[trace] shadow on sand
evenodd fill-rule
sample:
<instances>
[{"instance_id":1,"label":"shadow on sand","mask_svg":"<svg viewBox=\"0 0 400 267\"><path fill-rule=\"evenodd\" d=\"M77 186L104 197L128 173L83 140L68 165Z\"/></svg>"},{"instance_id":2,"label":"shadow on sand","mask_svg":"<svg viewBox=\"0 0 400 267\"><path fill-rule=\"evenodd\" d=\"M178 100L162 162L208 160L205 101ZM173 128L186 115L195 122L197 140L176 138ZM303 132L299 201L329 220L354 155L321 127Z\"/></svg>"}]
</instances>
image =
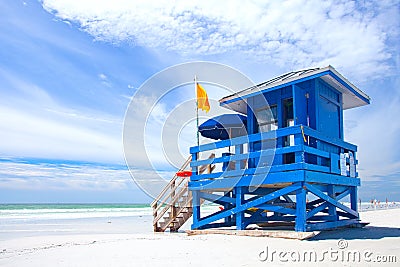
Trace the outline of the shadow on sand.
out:
<instances>
[{"instance_id":1,"label":"shadow on sand","mask_svg":"<svg viewBox=\"0 0 400 267\"><path fill-rule=\"evenodd\" d=\"M336 240L343 239L350 240L381 239L387 237L400 237L400 228L388 227L383 227L367 226L363 228L348 228L326 231L322 231L318 234L307 241L330 240Z\"/></svg>"}]
</instances>

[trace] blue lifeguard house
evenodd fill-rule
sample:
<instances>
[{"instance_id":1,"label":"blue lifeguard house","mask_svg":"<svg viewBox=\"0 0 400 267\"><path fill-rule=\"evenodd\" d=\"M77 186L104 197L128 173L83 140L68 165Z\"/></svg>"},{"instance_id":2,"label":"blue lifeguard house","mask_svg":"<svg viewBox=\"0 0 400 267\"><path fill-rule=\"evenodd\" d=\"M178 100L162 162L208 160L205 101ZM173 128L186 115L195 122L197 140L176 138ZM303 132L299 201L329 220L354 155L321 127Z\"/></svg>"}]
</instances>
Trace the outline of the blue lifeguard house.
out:
<instances>
[{"instance_id":1,"label":"blue lifeguard house","mask_svg":"<svg viewBox=\"0 0 400 267\"><path fill-rule=\"evenodd\" d=\"M359 214L357 208L357 187L361 185L357 171L356 146L344 141L343 110L370 104L370 98L345 78L332 67L328 66L291 72L231 95L225 97L220 100L220 105L238 113L245 130L229 126L225 128L228 138L214 138L220 140L190 148L192 173L188 186L192 195L193 229L236 226L236 230L242 230L253 223L262 226L287 225L300 232L335 228L359 223ZM220 210L204 215L201 204L205 200L220 205ZM203 173L198 170L205 165L216 167L213 173ZM346 200L350 205L342 204Z\"/></svg>"}]
</instances>

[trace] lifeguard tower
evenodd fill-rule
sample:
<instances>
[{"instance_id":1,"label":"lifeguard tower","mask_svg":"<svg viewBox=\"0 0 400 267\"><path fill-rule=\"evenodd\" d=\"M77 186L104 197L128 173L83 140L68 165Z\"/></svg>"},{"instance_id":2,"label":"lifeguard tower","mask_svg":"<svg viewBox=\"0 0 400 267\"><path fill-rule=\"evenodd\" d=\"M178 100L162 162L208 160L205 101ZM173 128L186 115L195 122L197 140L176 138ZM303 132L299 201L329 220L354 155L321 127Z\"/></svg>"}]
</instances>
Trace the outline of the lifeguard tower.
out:
<instances>
[{"instance_id":1,"label":"lifeguard tower","mask_svg":"<svg viewBox=\"0 0 400 267\"><path fill-rule=\"evenodd\" d=\"M323 67L291 72L231 95L225 97L220 100L220 105L237 113L237 117L231 125L225 116L224 132L226 137L211 137L220 140L190 148L192 174L188 183L190 205L185 208L193 217L192 229L200 229L236 226L236 230L242 230L253 223L262 226L287 225L300 232L328 229L359 224L359 214L357 208L357 187L361 185L357 171L356 146L344 141L343 110L370 104L370 98L346 79L332 67ZM219 205L220 209L205 215L202 204L205 200ZM206 127L202 135L207 136L213 129ZM204 174L204 166L209 166L209 171ZM222 134L221 127L214 126ZM342 204L349 201L350 205Z\"/></svg>"}]
</instances>

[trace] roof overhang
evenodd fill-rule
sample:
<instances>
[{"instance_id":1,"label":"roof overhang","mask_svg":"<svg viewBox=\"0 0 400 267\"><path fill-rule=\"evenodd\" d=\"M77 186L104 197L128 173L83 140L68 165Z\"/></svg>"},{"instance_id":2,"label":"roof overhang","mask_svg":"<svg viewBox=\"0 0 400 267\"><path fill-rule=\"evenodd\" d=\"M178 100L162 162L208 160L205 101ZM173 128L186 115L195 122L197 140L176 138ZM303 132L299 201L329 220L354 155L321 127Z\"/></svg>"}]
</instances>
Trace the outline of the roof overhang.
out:
<instances>
[{"instance_id":1,"label":"roof overhang","mask_svg":"<svg viewBox=\"0 0 400 267\"><path fill-rule=\"evenodd\" d=\"M370 97L351 83L331 66L323 68L317 68L297 71L288 73L263 83L259 84L223 98L219 100L221 106L223 106L227 108L243 114L247 114L247 99L253 96L272 91L288 86L305 81L317 78L320 78L328 84L342 93L343 98L343 109L348 109L365 105L370 104Z\"/></svg>"}]
</instances>

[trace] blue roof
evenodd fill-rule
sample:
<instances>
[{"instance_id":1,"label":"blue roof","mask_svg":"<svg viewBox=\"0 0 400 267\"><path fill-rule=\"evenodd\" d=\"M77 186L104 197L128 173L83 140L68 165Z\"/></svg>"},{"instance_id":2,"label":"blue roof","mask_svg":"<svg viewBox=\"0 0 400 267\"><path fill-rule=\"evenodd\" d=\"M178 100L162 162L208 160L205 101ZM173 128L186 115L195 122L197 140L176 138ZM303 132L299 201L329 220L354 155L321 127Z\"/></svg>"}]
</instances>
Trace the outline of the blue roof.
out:
<instances>
[{"instance_id":1,"label":"blue roof","mask_svg":"<svg viewBox=\"0 0 400 267\"><path fill-rule=\"evenodd\" d=\"M351 83L331 66L323 68L314 68L296 71L287 73L267 81L238 92L220 99L220 105L243 114L247 114L247 98L264 93L264 92L276 90L284 87L311 79L320 78L343 94L343 109L348 109L365 105L370 104L370 97Z\"/></svg>"}]
</instances>

